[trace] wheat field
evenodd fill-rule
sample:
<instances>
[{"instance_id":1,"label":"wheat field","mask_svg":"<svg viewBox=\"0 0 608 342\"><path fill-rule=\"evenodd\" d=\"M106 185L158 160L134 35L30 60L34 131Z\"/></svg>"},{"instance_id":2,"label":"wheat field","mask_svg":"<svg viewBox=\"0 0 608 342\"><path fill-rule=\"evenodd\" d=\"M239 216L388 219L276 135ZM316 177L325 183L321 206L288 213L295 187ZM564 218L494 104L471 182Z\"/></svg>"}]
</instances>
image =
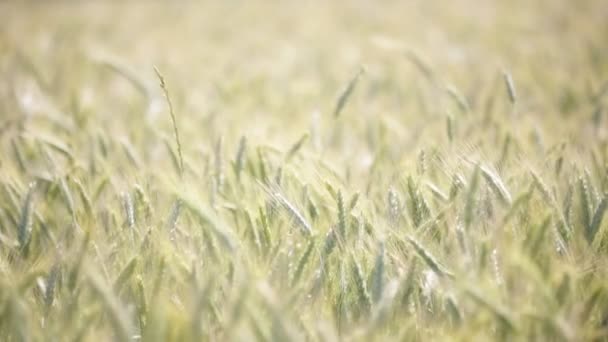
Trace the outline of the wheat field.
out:
<instances>
[{"instance_id":1,"label":"wheat field","mask_svg":"<svg viewBox=\"0 0 608 342\"><path fill-rule=\"evenodd\" d=\"M608 341L608 173L608 7L602 0L386 1L224 1L220 2L6 1L0 3L0 341Z\"/></svg>"}]
</instances>

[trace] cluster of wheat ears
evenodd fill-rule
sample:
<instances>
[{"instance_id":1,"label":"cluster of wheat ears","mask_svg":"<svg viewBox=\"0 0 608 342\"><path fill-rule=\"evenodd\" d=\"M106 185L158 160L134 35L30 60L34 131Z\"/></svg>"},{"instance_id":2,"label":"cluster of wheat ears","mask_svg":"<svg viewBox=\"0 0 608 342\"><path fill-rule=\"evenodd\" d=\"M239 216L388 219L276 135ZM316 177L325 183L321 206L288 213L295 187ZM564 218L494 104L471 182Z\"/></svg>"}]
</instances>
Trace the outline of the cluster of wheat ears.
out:
<instances>
[{"instance_id":1,"label":"cluster of wheat ears","mask_svg":"<svg viewBox=\"0 0 608 342\"><path fill-rule=\"evenodd\" d=\"M566 1L461 2L457 4L388 2L239 4L128 4L0 3L0 268L0 341L65 341L338 340L473 341L504 340L575 341L608 339L608 162L608 82L607 11L600 1L584 0L579 7Z\"/></svg>"}]
</instances>

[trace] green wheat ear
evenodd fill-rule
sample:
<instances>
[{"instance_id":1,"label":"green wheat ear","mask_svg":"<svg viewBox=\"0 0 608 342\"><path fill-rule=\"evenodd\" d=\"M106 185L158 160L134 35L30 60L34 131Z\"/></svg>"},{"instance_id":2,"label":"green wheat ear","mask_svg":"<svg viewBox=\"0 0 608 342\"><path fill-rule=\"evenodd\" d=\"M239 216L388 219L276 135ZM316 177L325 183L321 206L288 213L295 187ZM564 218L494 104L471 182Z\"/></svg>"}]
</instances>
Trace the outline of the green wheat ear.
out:
<instances>
[{"instance_id":1,"label":"green wheat ear","mask_svg":"<svg viewBox=\"0 0 608 342\"><path fill-rule=\"evenodd\" d=\"M474 215L474 211L476 204L477 200L476 196L479 180L480 168L478 165L475 169L470 182L469 187L466 198L464 216L465 230L469 229L473 221Z\"/></svg>"},{"instance_id":2,"label":"green wheat ear","mask_svg":"<svg viewBox=\"0 0 608 342\"><path fill-rule=\"evenodd\" d=\"M407 241L413 246L415 251L421 258L437 275L443 276L454 277L453 273L448 270L438 262L434 256L421 244L415 239L411 237L406 237Z\"/></svg>"},{"instance_id":3,"label":"green wheat ear","mask_svg":"<svg viewBox=\"0 0 608 342\"><path fill-rule=\"evenodd\" d=\"M356 287L356 291L359 305L365 313L371 308L372 304L372 300L370 295L368 289L362 269L360 264L357 260L355 256L351 256L352 264L352 272L354 280Z\"/></svg>"},{"instance_id":4,"label":"green wheat ear","mask_svg":"<svg viewBox=\"0 0 608 342\"><path fill-rule=\"evenodd\" d=\"M365 68L361 67L354 77L350 81L346 87L340 95L337 101L334 111L334 117L339 117L346 104L354 91L361 77L365 72Z\"/></svg>"},{"instance_id":5,"label":"green wheat ear","mask_svg":"<svg viewBox=\"0 0 608 342\"><path fill-rule=\"evenodd\" d=\"M245 164L246 153L247 147L247 138L244 136L242 136L239 141L239 143L237 151L233 165L234 171L238 179L240 182L241 174Z\"/></svg>"},{"instance_id":6,"label":"green wheat ear","mask_svg":"<svg viewBox=\"0 0 608 342\"><path fill-rule=\"evenodd\" d=\"M28 247L31 240L34 206L34 195L36 188L36 183L31 183L22 206L20 219L18 227L18 241L20 248L26 256L28 252Z\"/></svg>"},{"instance_id":7,"label":"green wheat ear","mask_svg":"<svg viewBox=\"0 0 608 342\"><path fill-rule=\"evenodd\" d=\"M495 172L491 172L487 167L481 166L479 167L481 172L493 191L497 194L498 198L505 204L509 205L512 203L512 199L511 195L506 186L501 179Z\"/></svg>"},{"instance_id":8,"label":"green wheat ear","mask_svg":"<svg viewBox=\"0 0 608 342\"><path fill-rule=\"evenodd\" d=\"M311 238L306 249L299 260L291 281L292 285L297 285L303 273L306 266L309 262L315 246L315 241Z\"/></svg>"},{"instance_id":9,"label":"green wheat ear","mask_svg":"<svg viewBox=\"0 0 608 342\"><path fill-rule=\"evenodd\" d=\"M309 139L310 135L309 133L305 133L293 144L287 152L285 156L285 160L286 162L292 159L298 152Z\"/></svg>"},{"instance_id":10,"label":"green wheat ear","mask_svg":"<svg viewBox=\"0 0 608 342\"><path fill-rule=\"evenodd\" d=\"M382 241L379 245L375 263L374 268L372 272L372 296L373 302L377 304L380 300L384 292L385 285L384 277L385 279L385 246Z\"/></svg>"},{"instance_id":11,"label":"green wheat ear","mask_svg":"<svg viewBox=\"0 0 608 342\"><path fill-rule=\"evenodd\" d=\"M346 216L346 211L343 197L341 191L338 191L337 198L338 223L338 230L340 235L340 239L344 242L346 239L347 230L346 229L347 225Z\"/></svg>"},{"instance_id":12,"label":"green wheat ear","mask_svg":"<svg viewBox=\"0 0 608 342\"><path fill-rule=\"evenodd\" d=\"M506 86L508 97L511 103L515 104L517 100L517 97L514 82L512 77L511 74L506 71L503 71L503 78Z\"/></svg>"},{"instance_id":13,"label":"green wheat ear","mask_svg":"<svg viewBox=\"0 0 608 342\"><path fill-rule=\"evenodd\" d=\"M592 219L588 228L587 228L585 236L590 244L594 241L598 232L599 232L602 221L607 208L608 208L608 194L605 194L598 205L593 215Z\"/></svg>"}]
</instances>

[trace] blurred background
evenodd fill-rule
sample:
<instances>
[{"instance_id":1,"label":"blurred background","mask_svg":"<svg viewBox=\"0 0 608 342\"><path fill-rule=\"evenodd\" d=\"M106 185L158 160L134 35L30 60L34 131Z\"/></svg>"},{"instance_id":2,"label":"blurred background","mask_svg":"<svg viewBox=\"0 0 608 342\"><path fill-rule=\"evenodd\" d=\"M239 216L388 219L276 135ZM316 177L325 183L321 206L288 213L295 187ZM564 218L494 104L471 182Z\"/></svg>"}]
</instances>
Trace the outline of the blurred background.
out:
<instances>
[{"instance_id":1,"label":"blurred background","mask_svg":"<svg viewBox=\"0 0 608 342\"><path fill-rule=\"evenodd\" d=\"M321 130L335 124L332 115L337 97L361 67L366 70L357 95L349 99L347 116L352 120L348 129L359 133L352 142L337 136L316 145L356 146L370 131L370 126L382 125L402 148L415 148L415 136L436 123L443 131L445 115L458 115L463 104L478 115L514 118L503 114L512 112L503 82L504 74L511 76L517 92L516 121L523 127L537 127L537 133L557 141L564 137L584 137L600 122L587 120L598 109L598 96L606 92L608 75L608 8L603 1L528 0L492 1L319 1L125 2L3 2L0 7L0 117L3 122L24 116L50 116L49 120L66 125L91 125L137 137L131 128L141 124L168 127L165 103L152 67L157 66L165 77L187 138L213 141L224 135L232 146L241 135L278 144L293 140L303 131Z\"/></svg>"}]
</instances>

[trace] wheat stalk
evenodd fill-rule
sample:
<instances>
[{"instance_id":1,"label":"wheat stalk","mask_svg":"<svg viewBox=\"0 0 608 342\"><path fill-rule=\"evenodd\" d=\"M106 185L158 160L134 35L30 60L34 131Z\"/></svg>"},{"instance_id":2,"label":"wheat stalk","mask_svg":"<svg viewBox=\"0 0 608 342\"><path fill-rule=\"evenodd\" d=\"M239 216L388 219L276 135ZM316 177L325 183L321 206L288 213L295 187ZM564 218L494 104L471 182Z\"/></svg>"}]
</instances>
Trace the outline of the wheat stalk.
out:
<instances>
[{"instance_id":1,"label":"wheat stalk","mask_svg":"<svg viewBox=\"0 0 608 342\"><path fill-rule=\"evenodd\" d=\"M179 165L180 177L183 177L184 168L184 164L182 152L182 145L181 145L179 133L177 125L177 121L173 106L170 95L163 76L160 72L157 67L154 67L154 70L159 81L169 109L169 112L171 119L178 152L179 160Z\"/></svg>"}]
</instances>

